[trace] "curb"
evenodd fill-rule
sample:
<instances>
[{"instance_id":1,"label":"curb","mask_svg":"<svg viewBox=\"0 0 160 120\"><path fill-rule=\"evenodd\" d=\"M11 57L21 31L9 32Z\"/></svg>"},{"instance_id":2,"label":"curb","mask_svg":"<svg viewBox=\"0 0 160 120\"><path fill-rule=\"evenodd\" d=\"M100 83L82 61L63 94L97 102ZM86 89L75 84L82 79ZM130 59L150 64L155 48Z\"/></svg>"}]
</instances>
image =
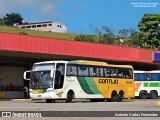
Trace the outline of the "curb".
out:
<instances>
[{"instance_id":1,"label":"curb","mask_svg":"<svg viewBox=\"0 0 160 120\"><path fill-rule=\"evenodd\" d=\"M31 99L13 99L10 101L31 101Z\"/></svg>"},{"instance_id":2,"label":"curb","mask_svg":"<svg viewBox=\"0 0 160 120\"><path fill-rule=\"evenodd\" d=\"M0 99L0 101L31 101L31 99Z\"/></svg>"}]
</instances>

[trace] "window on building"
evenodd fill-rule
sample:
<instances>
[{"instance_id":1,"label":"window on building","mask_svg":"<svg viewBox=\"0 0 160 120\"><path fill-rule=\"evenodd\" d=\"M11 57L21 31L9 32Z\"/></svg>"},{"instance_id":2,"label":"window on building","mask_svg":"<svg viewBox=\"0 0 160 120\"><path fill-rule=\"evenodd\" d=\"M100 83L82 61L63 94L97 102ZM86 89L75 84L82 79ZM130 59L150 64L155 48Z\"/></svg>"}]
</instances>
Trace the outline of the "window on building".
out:
<instances>
[{"instance_id":1,"label":"window on building","mask_svg":"<svg viewBox=\"0 0 160 120\"><path fill-rule=\"evenodd\" d=\"M31 26L26 26L26 28L31 28Z\"/></svg>"},{"instance_id":2,"label":"window on building","mask_svg":"<svg viewBox=\"0 0 160 120\"><path fill-rule=\"evenodd\" d=\"M48 24L48 26L52 26L52 24Z\"/></svg>"},{"instance_id":3,"label":"window on building","mask_svg":"<svg viewBox=\"0 0 160 120\"><path fill-rule=\"evenodd\" d=\"M43 25L37 25L37 27L41 27Z\"/></svg>"},{"instance_id":4,"label":"window on building","mask_svg":"<svg viewBox=\"0 0 160 120\"><path fill-rule=\"evenodd\" d=\"M36 28L36 25L32 25L32 28Z\"/></svg>"},{"instance_id":5,"label":"window on building","mask_svg":"<svg viewBox=\"0 0 160 120\"><path fill-rule=\"evenodd\" d=\"M44 24L41 26L46 27L47 27L47 24Z\"/></svg>"}]
</instances>

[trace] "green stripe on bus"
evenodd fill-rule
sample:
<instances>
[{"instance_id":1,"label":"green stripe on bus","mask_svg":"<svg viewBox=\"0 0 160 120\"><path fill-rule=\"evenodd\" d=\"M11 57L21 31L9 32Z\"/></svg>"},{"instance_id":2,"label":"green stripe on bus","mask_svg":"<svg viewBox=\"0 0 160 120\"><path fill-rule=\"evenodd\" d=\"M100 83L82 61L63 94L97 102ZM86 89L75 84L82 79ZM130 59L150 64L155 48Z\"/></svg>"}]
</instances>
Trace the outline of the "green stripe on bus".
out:
<instances>
[{"instance_id":1,"label":"green stripe on bus","mask_svg":"<svg viewBox=\"0 0 160 120\"><path fill-rule=\"evenodd\" d=\"M101 94L101 93L97 87L95 82L93 78L89 77L85 77L87 84L88 82L89 87L94 94Z\"/></svg>"},{"instance_id":2,"label":"green stripe on bus","mask_svg":"<svg viewBox=\"0 0 160 120\"><path fill-rule=\"evenodd\" d=\"M144 85L144 87L160 87L160 82L145 82Z\"/></svg>"},{"instance_id":3,"label":"green stripe on bus","mask_svg":"<svg viewBox=\"0 0 160 120\"><path fill-rule=\"evenodd\" d=\"M81 87L85 93L89 94L93 94L93 93L90 88L85 78L86 77L77 77L77 78L79 82Z\"/></svg>"}]
</instances>

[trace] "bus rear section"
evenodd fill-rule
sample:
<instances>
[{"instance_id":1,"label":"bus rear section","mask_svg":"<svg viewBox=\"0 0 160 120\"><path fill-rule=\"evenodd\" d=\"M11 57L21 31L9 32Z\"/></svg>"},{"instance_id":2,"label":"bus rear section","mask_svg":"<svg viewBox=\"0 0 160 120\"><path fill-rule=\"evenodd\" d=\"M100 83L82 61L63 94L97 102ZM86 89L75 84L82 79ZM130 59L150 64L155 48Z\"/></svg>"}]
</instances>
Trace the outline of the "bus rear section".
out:
<instances>
[{"instance_id":1,"label":"bus rear section","mask_svg":"<svg viewBox=\"0 0 160 120\"><path fill-rule=\"evenodd\" d=\"M160 71L134 71L135 77L135 96L142 99L146 99L148 98L155 99L160 96Z\"/></svg>"}]
</instances>

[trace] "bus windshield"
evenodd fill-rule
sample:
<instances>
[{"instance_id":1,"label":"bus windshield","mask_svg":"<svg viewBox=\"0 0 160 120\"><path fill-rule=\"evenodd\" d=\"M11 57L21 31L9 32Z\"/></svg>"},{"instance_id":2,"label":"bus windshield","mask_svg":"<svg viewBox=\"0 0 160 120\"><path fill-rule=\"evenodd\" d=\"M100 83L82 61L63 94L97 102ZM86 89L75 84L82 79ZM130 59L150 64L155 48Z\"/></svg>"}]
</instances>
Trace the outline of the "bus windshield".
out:
<instances>
[{"instance_id":1,"label":"bus windshield","mask_svg":"<svg viewBox=\"0 0 160 120\"><path fill-rule=\"evenodd\" d=\"M53 86L53 82L51 77L50 76L50 70L46 71L34 71L31 73L31 77L30 88L33 89L39 89L48 88L52 88Z\"/></svg>"},{"instance_id":2,"label":"bus windshield","mask_svg":"<svg viewBox=\"0 0 160 120\"><path fill-rule=\"evenodd\" d=\"M32 68L32 71L36 71L45 70L50 70L55 69L55 64L53 63L49 63L45 64L34 64Z\"/></svg>"}]
</instances>

